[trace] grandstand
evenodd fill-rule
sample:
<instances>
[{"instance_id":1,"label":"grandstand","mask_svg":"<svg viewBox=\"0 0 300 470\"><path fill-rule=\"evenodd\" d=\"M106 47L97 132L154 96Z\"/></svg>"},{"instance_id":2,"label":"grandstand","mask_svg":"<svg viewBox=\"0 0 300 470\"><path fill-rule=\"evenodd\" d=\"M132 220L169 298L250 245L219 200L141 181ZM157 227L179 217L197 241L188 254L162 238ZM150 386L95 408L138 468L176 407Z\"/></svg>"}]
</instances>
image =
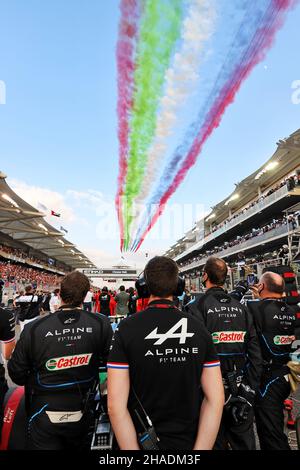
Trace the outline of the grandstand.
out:
<instances>
[{"instance_id":1,"label":"grandstand","mask_svg":"<svg viewBox=\"0 0 300 470\"><path fill-rule=\"evenodd\" d=\"M38 288L50 290L57 284L59 277L74 269L95 268L94 264L73 244L64 238L64 234L53 227L44 220L45 215L20 198L9 186L6 181L6 176L0 171L0 277L5 283L5 287L8 291L21 289L25 284L32 283Z\"/></svg>"},{"instance_id":2,"label":"grandstand","mask_svg":"<svg viewBox=\"0 0 300 470\"><path fill-rule=\"evenodd\" d=\"M278 142L276 151L266 163L252 174L236 185L235 190L225 199L217 204L206 217L199 222L165 253L177 261L190 289L197 291L201 290L200 281L200 272L208 257L213 254L226 260L231 268L229 281L231 285L237 280L244 277L247 273L254 272L259 276L265 267L292 264L299 279L300 261L300 128L289 137Z\"/></svg>"}]
</instances>

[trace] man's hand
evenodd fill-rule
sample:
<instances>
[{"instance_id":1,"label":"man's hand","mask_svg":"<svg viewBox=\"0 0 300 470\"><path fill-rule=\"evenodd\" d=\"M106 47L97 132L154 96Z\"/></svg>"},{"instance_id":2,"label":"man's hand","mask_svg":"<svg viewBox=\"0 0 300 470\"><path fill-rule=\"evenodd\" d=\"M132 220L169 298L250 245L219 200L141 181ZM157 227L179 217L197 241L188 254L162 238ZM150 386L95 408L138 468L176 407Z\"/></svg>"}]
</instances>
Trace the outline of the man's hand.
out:
<instances>
[{"instance_id":1,"label":"man's hand","mask_svg":"<svg viewBox=\"0 0 300 470\"><path fill-rule=\"evenodd\" d=\"M255 284L251 286L249 286L249 288L251 291L253 299L260 299L259 286L259 284Z\"/></svg>"},{"instance_id":2,"label":"man's hand","mask_svg":"<svg viewBox=\"0 0 300 470\"><path fill-rule=\"evenodd\" d=\"M239 425L247 421L249 413L252 407L252 406L245 398L238 396L236 397L232 397L228 403L226 407L230 412L234 422L234 424Z\"/></svg>"},{"instance_id":3,"label":"man's hand","mask_svg":"<svg viewBox=\"0 0 300 470\"><path fill-rule=\"evenodd\" d=\"M15 349L16 344L15 340L12 341L7 343L3 343L2 346L2 353L3 357L5 360L9 360L10 359L14 349Z\"/></svg>"},{"instance_id":4,"label":"man's hand","mask_svg":"<svg viewBox=\"0 0 300 470\"><path fill-rule=\"evenodd\" d=\"M127 407L130 387L130 383L129 370L112 369L108 368L108 412L113 429L119 446L121 450L140 450L136 431Z\"/></svg>"},{"instance_id":5,"label":"man's hand","mask_svg":"<svg viewBox=\"0 0 300 470\"><path fill-rule=\"evenodd\" d=\"M204 368L201 378L201 385L204 396L200 412L197 438L193 450L210 450L213 448L219 429L223 411L224 403L224 391L220 367L214 367L212 368Z\"/></svg>"}]
</instances>

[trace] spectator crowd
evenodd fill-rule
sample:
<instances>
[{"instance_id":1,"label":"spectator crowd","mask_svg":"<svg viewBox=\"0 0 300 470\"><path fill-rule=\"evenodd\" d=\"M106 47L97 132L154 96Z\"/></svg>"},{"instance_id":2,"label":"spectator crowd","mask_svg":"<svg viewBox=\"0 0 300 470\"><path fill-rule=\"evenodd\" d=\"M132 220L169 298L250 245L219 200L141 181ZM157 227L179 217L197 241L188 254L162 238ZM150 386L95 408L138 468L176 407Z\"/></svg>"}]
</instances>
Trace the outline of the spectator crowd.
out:
<instances>
[{"instance_id":1,"label":"spectator crowd","mask_svg":"<svg viewBox=\"0 0 300 470\"><path fill-rule=\"evenodd\" d=\"M44 259L39 258L23 251L23 250L0 244L0 255L1 257L1 252L6 254L9 255L14 258L14 261L21 260L25 262L34 263L43 266L52 266L65 272L66 270L66 266L64 266L54 260L48 258L48 259L44 258Z\"/></svg>"},{"instance_id":2,"label":"spectator crowd","mask_svg":"<svg viewBox=\"0 0 300 470\"><path fill-rule=\"evenodd\" d=\"M45 289L50 290L56 286L60 282L61 276L53 274L37 269L17 264L4 261L0 261L0 277L4 283L7 288L12 288L16 291L22 289L28 284L32 284L35 289Z\"/></svg>"},{"instance_id":3,"label":"spectator crowd","mask_svg":"<svg viewBox=\"0 0 300 470\"><path fill-rule=\"evenodd\" d=\"M278 184L268 190L267 192L260 196L255 200L250 203L240 211L234 214L221 223L213 226L211 232L209 232L205 235L207 236L224 227L235 219L241 215L246 213L250 209L254 207L259 203L263 201L278 190L284 186L287 186L288 189L291 190L300 185L299 175L295 174L285 179Z\"/></svg>"},{"instance_id":4,"label":"spectator crowd","mask_svg":"<svg viewBox=\"0 0 300 470\"><path fill-rule=\"evenodd\" d=\"M227 249L241 244L258 236L260 236L268 232L269 232L289 223L292 230L293 230L300 225L299 220L299 214L295 213L294 215L285 216L281 218L275 219L266 224L261 227L255 228L243 235L239 235L229 242L224 242L221 246L216 246L211 250L207 250L206 252L184 262L179 263L180 268L188 265L207 257L221 252Z\"/></svg>"},{"instance_id":5,"label":"spectator crowd","mask_svg":"<svg viewBox=\"0 0 300 470\"><path fill-rule=\"evenodd\" d=\"M39 311L50 312L54 312L60 307L59 298L59 291L58 287L63 276L45 270L26 265L26 261L30 261L42 265L43 263L40 259L30 256L22 250L0 244L0 275L1 287L0 304L7 305L15 304L17 299L30 287L30 296L33 293L38 296ZM138 299L137 293L132 287L126 290L124 286L120 286L120 291L110 290L105 286L101 289L92 286L85 299L84 306L85 309L94 313L101 313L107 316L124 316L135 313L145 307L145 303L143 299ZM5 259L4 253L14 257L14 259ZM23 259L25 263L18 262L18 259Z\"/></svg>"}]
</instances>

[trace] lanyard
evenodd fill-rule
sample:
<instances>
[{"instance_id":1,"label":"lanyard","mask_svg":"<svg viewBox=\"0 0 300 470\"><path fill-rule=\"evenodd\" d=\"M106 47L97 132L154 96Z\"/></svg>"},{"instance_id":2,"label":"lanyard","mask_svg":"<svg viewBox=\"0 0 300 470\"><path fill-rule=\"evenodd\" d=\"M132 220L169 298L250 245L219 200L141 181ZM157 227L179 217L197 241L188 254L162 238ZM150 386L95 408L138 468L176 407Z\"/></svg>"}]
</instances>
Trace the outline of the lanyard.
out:
<instances>
[{"instance_id":1,"label":"lanyard","mask_svg":"<svg viewBox=\"0 0 300 470\"><path fill-rule=\"evenodd\" d=\"M76 311L81 311L83 310L79 307L63 307L65 306L61 307L56 311L64 312L73 311L78 310Z\"/></svg>"}]
</instances>

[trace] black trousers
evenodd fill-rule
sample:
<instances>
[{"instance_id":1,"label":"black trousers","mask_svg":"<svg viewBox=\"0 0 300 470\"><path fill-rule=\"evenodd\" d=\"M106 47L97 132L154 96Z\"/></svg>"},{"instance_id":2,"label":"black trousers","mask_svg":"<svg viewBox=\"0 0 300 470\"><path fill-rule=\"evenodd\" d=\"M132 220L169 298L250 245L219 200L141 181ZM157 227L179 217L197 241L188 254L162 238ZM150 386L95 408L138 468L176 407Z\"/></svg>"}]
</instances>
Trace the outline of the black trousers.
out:
<instances>
[{"instance_id":1,"label":"black trousers","mask_svg":"<svg viewBox=\"0 0 300 470\"><path fill-rule=\"evenodd\" d=\"M75 423L52 423L46 413L47 410L42 408L34 412L34 413L28 421L28 429L26 446L27 450L89 450L90 441L89 440L90 435L89 432L93 423L93 416L91 411L86 411L81 420Z\"/></svg>"},{"instance_id":2,"label":"black trousers","mask_svg":"<svg viewBox=\"0 0 300 470\"><path fill-rule=\"evenodd\" d=\"M220 427L216 442L213 450L227 450L230 448L233 450L256 450L255 441L254 429L253 427L254 415L253 411L250 411L247 421L239 425L237 425L234 423L230 413L228 410L224 409L224 410Z\"/></svg>"},{"instance_id":3,"label":"black trousers","mask_svg":"<svg viewBox=\"0 0 300 470\"><path fill-rule=\"evenodd\" d=\"M83 308L85 311L92 312L92 303L90 302L86 302L88 303L83 303Z\"/></svg>"},{"instance_id":4,"label":"black trousers","mask_svg":"<svg viewBox=\"0 0 300 470\"><path fill-rule=\"evenodd\" d=\"M259 394L256 401L255 412L256 423L260 444L262 450L290 450L287 437L284 431L284 400L290 395L290 385L283 376L277 378L273 375L266 378L263 382L262 392L263 396Z\"/></svg>"},{"instance_id":5,"label":"black trousers","mask_svg":"<svg viewBox=\"0 0 300 470\"><path fill-rule=\"evenodd\" d=\"M0 375L0 444L1 442L1 438L3 422L4 412L3 406L4 402L5 394L6 394L8 390L7 383L4 377ZM1 375L1 371L0 369L0 373ZM1 369L1 364L0 367Z\"/></svg>"}]
</instances>

